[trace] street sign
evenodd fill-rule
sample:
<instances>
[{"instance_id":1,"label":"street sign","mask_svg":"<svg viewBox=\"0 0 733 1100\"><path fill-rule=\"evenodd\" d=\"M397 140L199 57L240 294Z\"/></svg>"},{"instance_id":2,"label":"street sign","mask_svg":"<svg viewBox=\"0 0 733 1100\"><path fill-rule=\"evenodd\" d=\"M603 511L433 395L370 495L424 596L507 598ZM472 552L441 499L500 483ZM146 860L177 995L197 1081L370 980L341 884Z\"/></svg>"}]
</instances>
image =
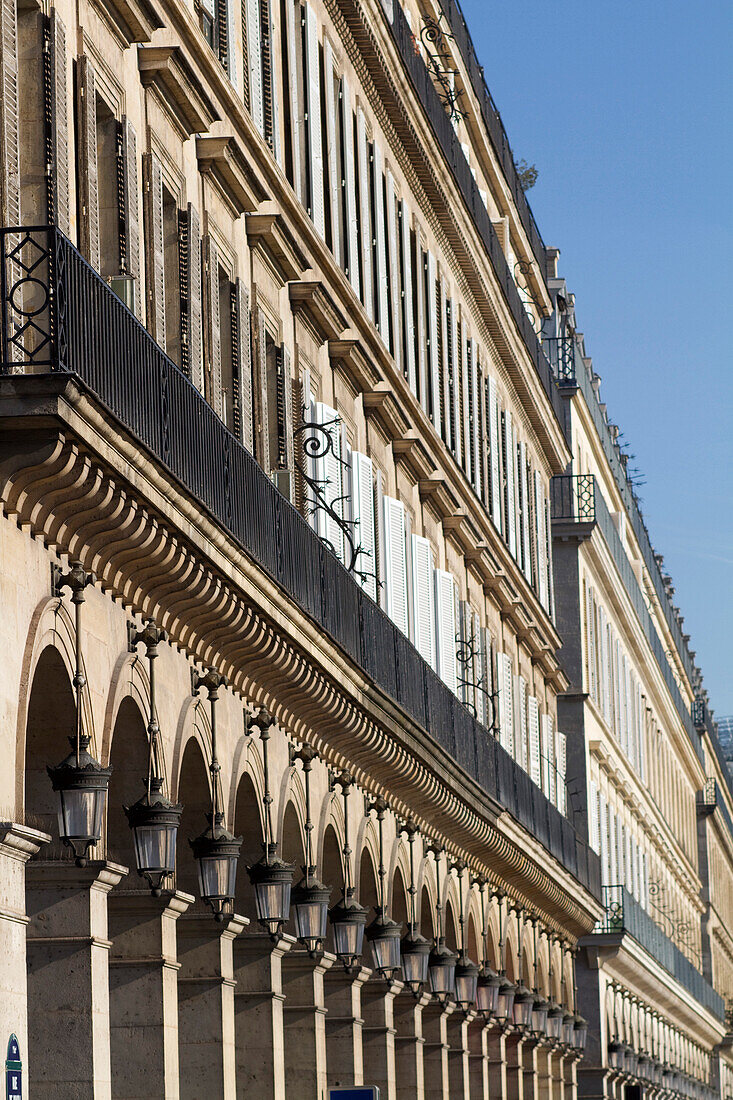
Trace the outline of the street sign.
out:
<instances>
[{"instance_id":1,"label":"street sign","mask_svg":"<svg viewBox=\"0 0 733 1100\"><path fill-rule=\"evenodd\" d=\"M329 1089L328 1100L379 1100L380 1092L379 1088L375 1086L347 1086L343 1087L336 1087Z\"/></svg>"},{"instance_id":2,"label":"street sign","mask_svg":"<svg viewBox=\"0 0 733 1100\"><path fill-rule=\"evenodd\" d=\"M22 1100L22 1066L18 1041L15 1035L11 1034L8 1042L6 1062L6 1100Z\"/></svg>"}]
</instances>

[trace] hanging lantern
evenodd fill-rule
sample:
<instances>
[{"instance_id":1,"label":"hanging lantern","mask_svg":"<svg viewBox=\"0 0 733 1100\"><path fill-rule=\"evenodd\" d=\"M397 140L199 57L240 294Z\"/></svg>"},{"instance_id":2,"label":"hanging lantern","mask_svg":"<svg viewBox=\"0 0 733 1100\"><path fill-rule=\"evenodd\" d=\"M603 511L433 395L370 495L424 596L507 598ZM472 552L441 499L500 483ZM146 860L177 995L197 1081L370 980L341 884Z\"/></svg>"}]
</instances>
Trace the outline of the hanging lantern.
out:
<instances>
[{"instance_id":1,"label":"hanging lantern","mask_svg":"<svg viewBox=\"0 0 733 1100\"><path fill-rule=\"evenodd\" d=\"M356 968L362 955L364 934L368 911L355 900L353 888L348 887L342 900L332 907L329 914L333 932L335 954L349 973Z\"/></svg>"},{"instance_id":2,"label":"hanging lantern","mask_svg":"<svg viewBox=\"0 0 733 1100\"><path fill-rule=\"evenodd\" d=\"M420 933L408 931L400 943L401 961L404 982L415 996L419 995L423 986L428 982L428 968L431 945Z\"/></svg>"},{"instance_id":3,"label":"hanging lantern","mask_svg":"<svg viewBox=\"0 0 733 1100\"><path fill-rule=\"evenodd\" d=\"M76 725L75 734L68 739L73 751L57 767L46 767L53 789L57 794L57 809L60 840L73 851L77 866L86 866L89 848L97 844L102 836L107 793L112 769L103 767L87 750L91 740L82 728L82 692L86 683L82 657L82 606L85 601L84 589L95 580L94 574L85 572L80 562L73 562L68 573L56 575L54 588L59 594L63 588L69 587L75 612L75 671L73 681L75 691Z\"/></svg>"},{"instance_id":4,"label":"hanging lantern","mask_svg":"<svg viewBox=\"0 0 733 1100\"><path fill-rule=\"evenodd\" d=\"M226 827L217 750L217 736L216 705L219 687L226 686L227 680L214 669L210 669L202 676L192 669L191 678L193 696L197 695L201 687L206 688L210 705L211 755L210 767L212 799L211 813L207 814L208 828L197 838L189 840L194 858L198 864L199 889L203 901L210 906L216 920L220 922L233 914L236 889L236 875L242 837L235 837Z\"/></svg>"},{"instance_id":5,"label":"hanging lantern","mask_svg":"<svg viewBox=\"0 0 733 1100\"><path fill-rule=\"evenodd\" d=\"M158 644L167 637L151 619L146 621L143 631L131 633L130 648L132 652L140 641L144 642L149 663L150 714L147 728L149 747L148 771L145 794L131 807L123 807L133 834L133 843L138 874L149 881L153 896L160 896L162 880L175 871L177 837L183 806L171 802L163 793L164 779L159 775L158 744L159 730L156 711L155 662Z\"/></svg>"},{"instance_id":6,"label":"hanging lantern","mask_svg":"<svg viewBox=\"0 0 733 1100\"><path fill-rule=\"evenodd\" d=\"M306 840L306 862L303 868L304 878L293 890L291 899L294 912L294 921L298 940L304 944L312 956L321 948L327 933L328 903L330 898L331 889L315 878L315 867L312 861L312 845L311 838L313 827L311 817L310 788L310 777L313 761L318 755L309 745L305 745L299 750L290 749L290 762L293 767L297 759L302 762L305 784L306 818L305 824Z\"/></svg>"},{"instance_id":7,"label":"hanging lantern","mask_svg":"<svg viewBox=\"0 0 733 1100\"><path fill-rule=\"evenodd\" d=\"M648 1080L649 1076L649 1060L647 1055L643 1052L638 1056L637 1063L637 1076L644 1081Z\"/></svg>"},{"instance_id":8,"label":"hanging lantern","mask_svg":"<svg viewBox=\"0 0 733 1100\"><path fill-rule=\"evenodd\" d=\"M580 1014L576 1014L574 1018L574 1033L573 1046L579 1050L584 1050L586 1045L588 1032L588 1023Z\"/></svg>"},{"instance_id":9,"label":"hanging lantern","mask_svg":"<svg viewBox=\"0 0 733 1100\"><path fill-rule=\"evenodd\" d=\"M477 988L479 972L479 967L467 957L461 957L456 965L455 974L455 995L457 1003L464 1011L468 1011L475 1005L477 998Z\"/></svg>"},{"instance_id":10,"label":"hanging lantern","mask_svg":"<svg viewBox=\"0 0 733 1100\"><path fill-rule=\"evenodd\" d=\"M619 1071L623 1071L624 1053L623 1044L614 1038L608 1045L608 1056L609 1066L613 1069Z\"/></svg>"},{"instance_id":11,"label":"hanging lantern","mask_svg":"<svg viewBox=\"0 0 733 1100\"><path fill-rule=\"evenodd\" d=\"M430 953L428 963L428 974L431 993L439 999L446 1000L454 994L456 966L459 957L445 945L441 937L433 947Z\"/></svg>"},{"instance_id":12,"label":"hanging lantern","mask_svg":"<svg viewBox=\"0 0 733 1100\"><path fill-rule=\"evenodd\" d=\"M487 1018L498 1015L499 993L502 981L498 974L485 962L479 971L477 982L477 992L476 997L478 1010Z\"/></svg>"},{"instance_id":13,"label":"hanging lantern","mask_svg":"<svg viewBox=\"0 0 733 1100\"><path fill-rule=\"evenodd\" d=\"M272 936L276 936L289 920L294 867L277 856L275 843L271 843L265 846L265 852L258 862L246 869L254 889L257 920Z\"/></svg>"},{"instance_id":14,"label":"hanging lantern","mask_svg":"<svg viewBox=\"0 0 733 1100\"><path fill-rule=\"evenodd\" d=\"M531 1030L532 1020L532 1013L534 1002L534 996L527 986L520 982L516 988L514 998L513 1017L515 1026L522 1028L526 1030Z\"/></svg>"},{"instance_id":15,"label":"hanging lantern","mask_svg":"<svg viewBox=\"0 0 733 1100\"><path fill-rule=\"evenodd\" d=\"M132 831L136 863L138 874L149 881L154 896L160 896L162 879L174 873L175 867L177 834L183 809L182 804L174 804L162 793L163 779L157 778L151 780L150 787L140 799L130 807L123 807Z\"/></svg>"},{"instance_id":16,"label":"hanging lantern","mask_svg":"<svg viewBox=\"0 0 733 1100\"><path fill-rule=\"evenodd\" d=\"M546 1036L547 1032L547 1026L549 1007L549 1002L543 997L539 995L535 995L532 1007L531 1028L534 1035L538 1037Z\"/></svg>"},{"instance_id":17,"label":"hanging lantern","mask_svg":"<svg viewBox=\"0 0 733 1100\"><path fill-rule=\"evenodd\" d=\"M516 985L505 977L503 977L499 988L497 1002L497 1018L507 1025L512 1025L514 1017L513 1014L514 1000L516 989Z\"/></svg>"},{"instance_id":18,"label":"hanging lantern","mask_svg":"<svg viewBox=\"0 0 733 1100\"><path fill-rule=\"evenodd\" d=\"M562 1036L562 1040L565 1046L571 1048L574 1043L574 1035L575 1019L574 1014L568 1012L563 1017Z\"/></svg>"},{"instance_id":19,"label":"hanging lantern","mask_svg":"<svg viewBox=\"0 0 733 1100\"><path fill-rule=\"evenodd\" d=\"M66 846L72 848L78 866L86 866L89 849L101 840L108 787L112 769L103 767L87 750L91 740L85 733L68 739L73 751L58 765L46 768L53 787L58 796L58 821L60 838Z\"/></svg>"},{"instance_id":20,"label":"hanging lantern","mask_svg":"<svg viewBox=\"0 0 733 1100\"><path fill-rule=\"evenodd\" d=\"M388 918L380 908L375 919L366 930L366 935L372 950L374 967L381 977L388 981L395 977L400 968L400 940L402 932L402 926Z\"/></svg>"},{"instance_id":21,"label":"hanging lantern","mask_svg":"<svg viewBox=\"0 0 733 1100\"><path fill-rule=\"evenodd\" d=\"M551 1002L548 1007L547 1022L547 1037L556 1042L561 1042L564 1011L561 1006L555 1002Z\"/></svg>"}]
</instances>

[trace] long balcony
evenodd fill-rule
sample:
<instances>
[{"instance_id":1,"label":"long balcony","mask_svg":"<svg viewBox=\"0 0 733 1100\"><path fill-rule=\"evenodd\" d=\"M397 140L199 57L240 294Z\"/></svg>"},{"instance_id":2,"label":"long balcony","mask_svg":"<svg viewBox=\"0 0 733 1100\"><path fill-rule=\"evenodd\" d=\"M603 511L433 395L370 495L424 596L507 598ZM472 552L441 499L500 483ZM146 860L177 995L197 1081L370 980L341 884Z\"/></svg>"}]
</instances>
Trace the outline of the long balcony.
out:
<instances>
[{"instance_id":1,"label":"long balcony","mask_svg":"<svg viewBox=\"0 0 733 1100\"><path fill-rule=\"evenodd\" d=\"M604 916L597 926L593 936L587 938L586 943L601 936L623 937L628 934L643 948L704 1007L719 1020L724 1020L725 1006L723 999L707 981L702 974L664 932L625 887L619 885L603 886Z\"/></svg>"},{"instance_id":2,"label":"long balcony","mask_svg":"<svg viewBox=\"0 0 733 1100\"><path fill-rule=\"evenodd\" d=\"M419 724L498 805L511 814L596 897L600 897L600 863L596 854L489 732L463 707L410 643L325 546L298 511L277 490L247 450L233 436L191 382L164 353L128 309L61 233L48 227L0 230L0 275L2 279L2 319L0 373L10 376L0 383L0 414L5 396L10 402L41 375L49 375L49 395L55 378L59 392L70 376L103 403L113 418L136 437L158 463L162 463L196 500L337 644L403 711Z\"/></svg>"}]
</instances>

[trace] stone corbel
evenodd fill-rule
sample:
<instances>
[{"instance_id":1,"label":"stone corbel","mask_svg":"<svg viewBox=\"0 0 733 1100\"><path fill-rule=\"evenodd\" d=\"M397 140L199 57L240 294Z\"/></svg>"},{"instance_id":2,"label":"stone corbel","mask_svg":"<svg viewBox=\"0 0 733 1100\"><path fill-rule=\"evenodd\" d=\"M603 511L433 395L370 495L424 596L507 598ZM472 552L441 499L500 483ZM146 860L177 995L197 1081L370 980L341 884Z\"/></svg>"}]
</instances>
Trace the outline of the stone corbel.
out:
<instances>
[{"instance_id":1,"label":"stone corbel","mask_svg":"<svg viewBox=\"0 0 733 1100\"><path fill-rule=\"evenodd\" d=\"M186 60L180 47L173 45L141 47L138 51L138 66L142 83L144 87L156 86L168 108L186 136L196 133L205 134L219 117L213 104L197 86L199 81Z\"/></svg>"},{"instance_id":2,"label":"stone corbel","mask_svg":"<svg viewBox=\"0 0 733 1100\"><path fill-rule=\"evenodd\" d=\"M211 178L238 214L251 212L257 209L259 203L264 197L264 190L249 168L234 136L213 136L209 135L196 138L196 152L200 171Z\"/></svg>"},{"instance_id":3,"label":"stone corbel","mask_svg":"<svg viewBox=\"0 0 733 1100\"><path fill-rule=\"evenodd\" d=\"M309 262L292 236L280 208L275 202L262 202L255 212L247 214L245 221L248 242L251 248L260 248L274 268L283 285L290 280L298 279L303 271L308 268Z\"/></svg>"},{"instance_id":4,"label":"stone corbel","mask_svg":"<svg viewBox=\"0 0 733 1100\"><path fill-rule=\"evenodd\" d=\"M347 379L358 392L364 392L372 389L382 380L382 376L375 366L373 360L365 354L358 334L349 328L343 332L338 339L330 341L328 347L329 356L332 364L344 374Z\"/></svg>"},{"instance_id":5,"label":"stone corbel","mask_svg":"<svg viewBox=\"0 0 733 1100\"><path fill-rule=\"evenodd\" d=\"M428 478L436 466L435 460L426 447L419 433L411 428L403 437L393 439L392 446L393 454L396 462L401 462L410 472L416 481Z\"/></svg>"},{"instance_id":6,"label":"stone corbel","mask_svg":"<svg viewBox=\"0 0 733 1100\"><path fill-rule=\"evenodd\" d=\"M292 312L297 315L302 314L314 332L320 343L335 340L347 326L346 320L339 310L323 282L317 278L309 278L289 283L289 295Z\"/></svg>"}]
</instances>

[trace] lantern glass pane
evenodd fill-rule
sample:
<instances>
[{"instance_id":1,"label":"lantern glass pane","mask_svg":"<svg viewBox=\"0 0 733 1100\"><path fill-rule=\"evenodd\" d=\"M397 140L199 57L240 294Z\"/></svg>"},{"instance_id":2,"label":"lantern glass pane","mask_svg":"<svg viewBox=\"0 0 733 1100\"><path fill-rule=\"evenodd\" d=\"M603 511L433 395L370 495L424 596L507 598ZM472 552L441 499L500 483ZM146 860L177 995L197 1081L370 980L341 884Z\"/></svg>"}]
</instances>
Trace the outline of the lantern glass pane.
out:
<instances>
[{"instance_id":1,"label":"lantern glass pane","mask_svg":"<svg viewBox=\"0 0 733 1100\"><path fill-rule=\"evenodd\" d=\"M498 1011L499 999L499 984L483 981L479 978L477 986L477 1002L479 1010L485 1014L496 1015Z\"/></svg>"},{"instance_id":2,"label":"lantern glass pane","mask_svg":"<svg viewBox=\"0 0 733 1100\"><path fill-rule=\"evenodd\" d=\"M233 898L235 894L237 860L236 856L220 855L199 857L199 884L202 897L211 899L224 898Z\"/></svg>"},{"instance_id":3,"label":"lantern glass pane","mask_svg":"<svg viewBox=\"0 0 733 1100\"><path fill-rule=\"evenodd\" d=\"M503 1020L509 1020L513 1018L513 1011L515 991L513 987L500 989L498 996L497 1017Z\"/></svg>"},{"instance_id":4,"label":"lantern glass pane","mask_svg":"<svg viewBox=\"0 0 733 1100\"><path fill-rule=\"evenodd\" d=\"M294 920L297 938L304 940L324 940L327 932L327 901L301 901L294 906Z\"/></svg>"},{"instance_id":5,"label":"lantern glass pane","mask_svg":"<svg viewBox=\"0 0 733 1100\"><path fill-rule=\"evenodd\" d=\"M159 825L142 825L134 827L133 832L137 865L139 871L165 872L172 873L175 868L175 861L177 834L177 826L169 823Z\"/></svg>"},{"instance_id":6,"label":"lantern glass pane","mask_svg":"<svg viewBox=\"0 0 733 1100\"><path fill-rule=\"evenodd\" d=\"M469 1007L475 1003L477 994L477 975L474 973L459 973L455 980L455 993L458 1004L464 1007Z\"/></svg>"},{"instance_id":7,"label":"lantern glass pane","mask_svg":"<svg viewBox=\"0 0 733 1100\"><path fill-rule=\"evenodd\" d=\"M404 979L408 984L423 984L427 982L428 978L428 953L424 951L419 952L409 951L402 953L402 968Z\"/></svg>"},{"instance_id":8,"label":"lantern glass pane","mask_svg":"<svg viewBox=\"0 0 733 1100\"><path fill-rule=\"evenodd\" d=\"M574 1043L575 1047L581 1050L585 1049L587 1038L588 1029L587 1025L574 1028L574 1036L575 1034ZM636 1062L635 1055L634 1057L634 1066Z\"/></svg>"},{"instance_id":9,"label":"lantern glass pane","mask_svg":"<svg viewBox=\"0 0 733 1100\"><path fill-rule=\"evenodd\" d=\"M439 965L429 966L429 976L431 992L437 995L449 995L453 993L455 984L455 960Z\"/></svg>"},{"instance_id":10,"label":"lantern glass pane","mask_svg":"<svg viewBox=\"0 0 733 1100\"><path fill-rule=\"evenodd\" d=\"M335 950L336 956L347 958L357 958L362 954L365 925L363 921L357 922L344 920L332 922Z\"/></svg>"},{"instance_id":11,"label":"lantern glass pane","mask_svg":"<svg viewBox=\"0 0 733 1100\"><path fill-rule=\"evenodd\" d=\"M259 921L274 921L286 923L289 918L290 906L291 882L281 880L270 883L261 881L256 883L254 888L257 914Z\"/></svg>"},{"instance_id":12,"label":"lantern glass pane","mask_svg":"<svg viewBox=\"0 0 733 1100\"><path fill-rule=\"evenodd\" d=\"M107 790L88 788L78 789L62 789L57 792L59 800L58 807L59 833L62 838L75 839L93 838L97 840L101 838Z\"/></svg>"},{"instance_id":13,"label":"lantern glass pane","mask_svg":"<svg viewBox=\"0 0 733 1100\"><path fill-rule=\"evenodd\" d=\"M548 1008L546 1004L542 1005L535 1002L532 1011L532 1030L538 1034L547 1034L547 1026Z\"/></svg>"},{"instance_id":14,"label":"lantern glass pane","mask_svg":"<svg viewBox=\"0 0 733 1100\"><path fill-rule=\"evenodd\" d=\"M394 971L400 968L400 944L398 936L377 936L370 940L375 967L380 972Z\"/></svg>"}]
</instances>

